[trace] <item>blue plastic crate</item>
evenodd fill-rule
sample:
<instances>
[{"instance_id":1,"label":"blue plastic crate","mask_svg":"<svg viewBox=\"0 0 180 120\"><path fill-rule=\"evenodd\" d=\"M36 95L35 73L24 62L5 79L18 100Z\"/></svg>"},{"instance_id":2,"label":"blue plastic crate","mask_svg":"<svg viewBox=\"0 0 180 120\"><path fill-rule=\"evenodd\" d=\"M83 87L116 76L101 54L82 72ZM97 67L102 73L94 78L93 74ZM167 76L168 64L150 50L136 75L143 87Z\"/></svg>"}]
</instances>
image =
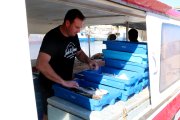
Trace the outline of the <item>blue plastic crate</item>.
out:
<instances>
[{"instance_id":1,"label":"blue plastic crate","mask_svg":"<svg viewBox=\"0 0 180 120\"><path fill-rule=\"evenodd\" d=\"M148 55L142 54L129 53L125 52L115 51L103 49L102 51L105 59L107 58L121 60L127 61L134 62L142 64L145 64L146 66L147 62L148 59L147 56Z\"/></svg>"},{"instance_id":2,"label":"blue plastic crate","mask_svg":"<svg viewBox=\"0 0 180 120\"><path fill-rule=\"evenodd\" d=\"M144 78L149 79L149 71L148 70L144 72L143 77Z\"/></svg>"},{"instance_id":3,"label":"blue plastic crate","mask_svg":"<svg viewBox=\"0 0 180 120\"><path fill-rule=\"evenodd\" d=\"M141 91L147 86L148 86L149 80L148 76L149 76L148 72L147 70L144 74L143 72L143 77L140 78L143 78L133 82L133 84L126 84L122 83L122 81L120 82L113 79L114 80L110 79L101 79L101 77L96 75L99 74L100 74L102 70L102 68L101 69L101 70L96 71L88 70L80 72L80 75L84 77L82 78L85 78L90 81L95 82L99 84L101 84L113 87L117 89L119 89L119 93L122 93L120 94L122 95L117 98L122 101L126 101L132 96L135 94L139 93ZM111 70L111 74L112 72L117 73L117 72L118 71L111 68L107 68L106 66L106 70L103 70L105 72L109 71L110 72ZM102 81L97 82L98 80L99 79ZM104 77L106 78L105 75ZM97 74L94 74L95 73Z\"/></svg>"},{"instance_id":4,"label":"blue plastic crate","mask_svg":"<svg viewBox=\"0 0 180 120\"><path fill-rule=\"evenodd\" d=\"M115 68L120 69L129 70L138 72L142 73L140 72L145 72L145 71L147 68L148 67L146 63L146 66L145 64L141 64L133 62L126 61L118 60L107 58L103 59L105 60L105 64L106 66Z\"/></svg>"},{"instance_id":5,"label":"blue plastic crate","mask_svg":"<svg viewBox=\"0 0 180 120\"><path fill-rule=\"evenodd\" d=\"M80 73L75 73L74 76L75 78L84 79L84 77L83 72L78 72Z\"/></svg>"},{"instance_id":6,"label":"blue plastic crate","mask_svg":"<svg viewBox=\"0 0 180 120\"><path fill-rule=\"evenodd\" d=\"M143 74L142 73L138 73L134 71L122 70L120 70L108 67L101 67L100 69L96 71L97 70L86 70L82 72L84 76L84 78L90 81L94 82L98 84L101 84L109 86L120 89L122 89L122 90L127 88L127 87L131 86L143 78Z\"/></svg>"},{"instance_id":7,"label":"blue plastic crate","mask_svg":"<svg viewBox=\"0 0 180 120\"><path fill-rule=\"evenodd\" d=\"M135 81L134 84L130 84L126 85L125 83L124 88L125 89L122 89L119 87L123 85L122 84L123 83L117 83L117 82L110 80L104 79L100 82L99 83L99 84L103 84L104 83L104 86L105 85L110 86L115 88L120 89L120 94L121 92L123 97L123 95L127 96L124 98L128 98L128 96L132 95L132 94L140 92L142 89L143 88L147 86L148 81L149 81L147 72L143 74L143 78L138 81ZM87 78L88 81L88 79L93 82L95 82L91 80L93 79L90 79L90 77L84 75L83 73L82 75L83 72L80 72L78 76L78 72L77 74L77 78L80 76L81 79ZM127 100L120 96L119 98L122 98L123 100ZM87 72L85 71L84 71L85 74ZM90 71L89 69L88 72ZM104 82L106 82L105 84ZM120 86L119 84L120 84L121 84Z\"/></svg>"},{"instance_id":8,"label":"blue plastic crate","mask_svg":"<svg viewBox=\"0 0 180 120\"><path fill-rule=\"evenodd\" d=\"M148 86L149 80L147 79L143 79L138 82L133 86L127 90L121 90L120 93L121 91L121 96L118 97L119 100L123 101L127 101L129 98L143 90L144 88Z\"/></svg>"},{"instance_id":9,"label":"blue plastic crate","mask_svg":"<svg viewBox=\"0 0 180 120\"><path fill-rule=\"evenodd\" d=\"M95 110L99 111L103 109L103 107L110 104L114 104L116 100L121 94L118 89L117 89L102 85L98 84L100 85L94 83L83 80L78 79L77 81L81 87L91 87L95 89L97 88L107 90L108 92L109 93L105 95L102 97L103 98L98 100L90 98L87 97L74 92L67 88L65 88L58 84L53 85L53 88L55 96L65 99L71 102L81 106L89 110Z\"/></svg>"},{"instance_id":10,"label":"blue plastic crate","mask_svg":"<svg viewBox=\"0 0 180 120\"><path fill-rule=\"evenodd\" d=\"M143 78L143 82L141 84L143 88L146 88L144 87L149 86L149 79L145 78L144 80Z\"/></svg>"},{"instance_id":11,"label":"blue plastic crate","mask_svg":"<svg viewBox=\"0 0 180 120\"><path fill-rule=\"evenodd\" d=\"M121 51L133 53L143 54L147 54L147 43L138 42L138 43L131 42L121 41L103 41L104 44L106 44L106 49L111 50L117 51Z\"/></svg>"}]
</instances>

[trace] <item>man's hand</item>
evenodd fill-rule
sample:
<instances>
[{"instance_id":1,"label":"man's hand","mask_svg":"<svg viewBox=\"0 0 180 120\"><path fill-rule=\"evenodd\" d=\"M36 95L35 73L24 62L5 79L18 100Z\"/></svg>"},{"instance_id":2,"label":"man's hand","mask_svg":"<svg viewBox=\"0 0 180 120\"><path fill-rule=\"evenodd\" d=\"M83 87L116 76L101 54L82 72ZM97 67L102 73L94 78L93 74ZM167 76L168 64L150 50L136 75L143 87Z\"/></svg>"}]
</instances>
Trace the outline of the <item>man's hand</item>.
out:
<instances>
[{"instance_id":1,"label":"man's hand","mask_svg":"<svg viewBox=\"0 0 180 120\"><path fill-rule=\"evenodd\" d=\"M94 70L98 70L99 66L95 60L90 60L88 66L89 64L90 69Z\"/></svg>"},{"instance_id":2,"label":"man's hand","mask_svg":"<svg viewBox=\"0 0 180 120\"><path fill-rule=\"evenodd\" d=\"M62 84L64 87L73 88L78 88L79 86L79 85L76 81L72 80L70 81L63 81Z\"/></svg>"},{"instance_id":3,"label":"man's hand","mask_svg":"<svg viewBox=\"0 0 180 120\"><path fill-rule=\"evenodd\" d=\"M77 52L76 55L76 56L78 59L79 60L84 63L88 64L90 68L90 69L97 70L99 67L96 61L90 59L83 51L84 50L81 50Z\"/></svg>"}]
</instances>

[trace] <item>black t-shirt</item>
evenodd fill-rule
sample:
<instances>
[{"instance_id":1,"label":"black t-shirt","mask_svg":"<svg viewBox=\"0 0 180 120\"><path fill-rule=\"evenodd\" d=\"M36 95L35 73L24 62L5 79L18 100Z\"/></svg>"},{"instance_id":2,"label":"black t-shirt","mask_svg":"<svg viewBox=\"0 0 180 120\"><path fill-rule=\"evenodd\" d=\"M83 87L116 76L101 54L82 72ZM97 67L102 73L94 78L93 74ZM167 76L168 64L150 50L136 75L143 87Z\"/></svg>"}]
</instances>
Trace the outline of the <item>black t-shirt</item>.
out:
<instances>
[{"instance_id":1,"label":"black t-shirt","mask_svg":"<svg viewBox=\"0 0 180 120\"><path fill-rule=\"evenodd\" d=\"M41 46L40 51L41 52L48 54L52 57L51 58L49 62L50 65L57 74L65 80L72 80L73 67L74 63L75 56L77 51L81 50L79 40L77 35L74 37L65 37L60 31L60 26L57 27L51 30L46 34L44 38ZM40 78L45 87L51 87L52 83L53 83L52 81L47 79L44 75L40 73Z\"/></svg>"}]
</instances>

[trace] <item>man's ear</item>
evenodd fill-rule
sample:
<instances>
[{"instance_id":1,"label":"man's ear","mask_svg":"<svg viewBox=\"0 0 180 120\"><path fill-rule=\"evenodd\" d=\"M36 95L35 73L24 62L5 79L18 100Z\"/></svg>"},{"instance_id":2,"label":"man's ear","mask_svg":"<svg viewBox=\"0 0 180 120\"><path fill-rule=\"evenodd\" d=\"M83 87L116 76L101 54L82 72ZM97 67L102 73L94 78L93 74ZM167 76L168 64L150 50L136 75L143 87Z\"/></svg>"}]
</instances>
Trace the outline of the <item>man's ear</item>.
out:
<instances>
[{"instance_id":1,"label":"man's ear","mask_svg":"<svg viewBox=\"0 0 180 120\"><path fill-rule=\"evenodd\" d=\"M70 25L70 21L68 20L67 19L65 23L68 28Z\"/></svg>"}]
</instances>

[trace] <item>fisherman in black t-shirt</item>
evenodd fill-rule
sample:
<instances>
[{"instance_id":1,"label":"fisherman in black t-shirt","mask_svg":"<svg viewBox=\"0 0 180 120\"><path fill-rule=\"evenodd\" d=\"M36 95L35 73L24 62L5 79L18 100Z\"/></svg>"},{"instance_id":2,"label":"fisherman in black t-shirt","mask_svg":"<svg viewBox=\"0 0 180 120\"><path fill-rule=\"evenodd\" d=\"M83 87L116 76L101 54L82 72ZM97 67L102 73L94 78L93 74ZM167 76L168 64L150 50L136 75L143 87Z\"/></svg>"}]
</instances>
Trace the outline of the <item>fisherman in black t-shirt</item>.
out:
<instances>
[{"instance_id":1,"label":"fisherman in black t-shirt","mask_svg":"<svg viewBox=\"0 0 180 120\"><path fill-rule=\"evenodd\" d=\"M43 96L44 113L43 120L47 120L47 98L51 96L53 96L52 85L53 83L57 83L60 84L65 87L72 88L76 88L79 86L78 83L73 80L72 76L73 72L73 68L75 57L77 57L80 61L88 64L91 69L98 69L98 64L94 61L88 58L88 57L83 51L80 46L79 40L77 34L80 30L82 28L83 22L85 18L84 16L79 10L75 9L71 9L66 13L63 24L49 31L45 36L42 43L38 57L36 66L37 68L40 72L39 79L41 84Z\"/></svg>"}]
</instances>

